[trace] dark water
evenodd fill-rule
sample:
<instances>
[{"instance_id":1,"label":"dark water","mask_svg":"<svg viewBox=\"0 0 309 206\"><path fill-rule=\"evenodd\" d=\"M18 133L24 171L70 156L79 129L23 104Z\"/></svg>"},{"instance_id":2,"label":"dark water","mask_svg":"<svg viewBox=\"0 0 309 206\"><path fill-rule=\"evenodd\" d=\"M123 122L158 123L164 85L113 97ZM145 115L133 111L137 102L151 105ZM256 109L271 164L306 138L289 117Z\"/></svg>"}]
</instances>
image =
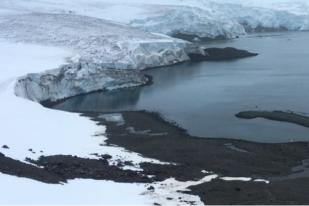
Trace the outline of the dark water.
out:
<instances>
[{"instance_id":1,"label":"dark water","mask_svg":"<svg viewBox=\"0 0 309 206\"><path fill-rule=\"evenodd\" d=\"M133 88L105 93L96 93L72 98L54 107L57 109L82 112L89 111L105 112L129 110L147 110L160 112L166 118L176 122L187 130L193 135L207 137L217 137L234 138L262 142L272 142L309 141L309 129L293 124L262 119L248 120L237 119L234 115L239 112L246 110L291 110L304 113L309 113L309 33L286 33L271 35L257 35L230 41L212 43L208 45L221 47L232 46L238 48L260 53L258 57L244 59L232 61L220 62L188 63L166 68L150 70L146 72L152 76L155 84L140 88Z\"/></svg>"}]
</instances>

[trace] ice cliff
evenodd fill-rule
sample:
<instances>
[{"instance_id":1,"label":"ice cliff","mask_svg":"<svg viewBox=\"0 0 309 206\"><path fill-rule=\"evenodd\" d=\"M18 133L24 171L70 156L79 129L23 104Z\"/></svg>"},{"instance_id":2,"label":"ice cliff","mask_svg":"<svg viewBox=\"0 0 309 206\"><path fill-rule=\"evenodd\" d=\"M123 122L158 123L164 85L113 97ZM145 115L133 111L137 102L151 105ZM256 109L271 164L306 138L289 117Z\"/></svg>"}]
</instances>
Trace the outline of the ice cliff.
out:
<instances>
[{"instance_id":1,"label":"ice cliff","mask_svg":"<svg viewBox=\"0 0 309 206\"><path fill-rule=\"evenodd\" d=\"M67 63L58 68L37 74L30 74L20 78L16 85L16 95L28 98L34 101L55 101L76 95L94 91L124 87L141 85L147 83L147 78L138 71L147 68L169 65L189 60L188 52L203 52L198 49L194 49L189 42L184 41L161 35L148 33L123 25L112 23L105 20L85 16L66 14L51 14L33 13L31 14L22 14L0 17L0 38L10 39L13 41L19 41L23 42L57 46L72 50L75 55L67 59Z\"/></svg>"}]
</instances>

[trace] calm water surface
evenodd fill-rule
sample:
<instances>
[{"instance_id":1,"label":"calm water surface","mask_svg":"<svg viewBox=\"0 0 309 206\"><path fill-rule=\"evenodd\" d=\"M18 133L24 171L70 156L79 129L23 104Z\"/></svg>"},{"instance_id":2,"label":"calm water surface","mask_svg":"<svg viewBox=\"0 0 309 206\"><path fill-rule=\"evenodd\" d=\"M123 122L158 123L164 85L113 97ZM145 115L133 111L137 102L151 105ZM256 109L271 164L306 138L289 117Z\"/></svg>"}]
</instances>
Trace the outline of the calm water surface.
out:
<instances>
[{"instance_id":1,"label":"calm water surface","mask_svg":"<svg viewBox=\"0 0 309 206\"><path fill-rule=\"evenodd\" d=\"M187 63L171 67L150 70L146 72L153 76L154 85L138 88L133 88L105 93L96 93L72 98L54 107L62 110L83 112L88 111L109 112L129 110L145 110L160 112L166 119L174 121L186 129L193 135L207 137L220 137L242 139L261 142L272 142L309 141L309 129L294 124L272 121L263 119L247 120L239 119L234 116L238 112L246 110L291 110L304 113L309 113L309 33L299 33L267 34L251 36L231 41L217 42L206 45L222 47L230 46L260 53L258 57L249 58L233 61L217 62Z\"/></svg>"}]
</instances>

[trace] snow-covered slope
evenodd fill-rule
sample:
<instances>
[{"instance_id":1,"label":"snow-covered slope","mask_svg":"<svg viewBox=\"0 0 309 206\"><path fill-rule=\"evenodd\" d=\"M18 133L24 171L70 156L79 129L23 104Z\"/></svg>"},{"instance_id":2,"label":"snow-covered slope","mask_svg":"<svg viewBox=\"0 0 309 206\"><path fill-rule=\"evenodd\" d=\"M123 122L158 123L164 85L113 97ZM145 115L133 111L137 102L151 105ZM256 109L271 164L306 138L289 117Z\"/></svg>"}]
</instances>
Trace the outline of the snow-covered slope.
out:
<instances>
[{"instance_id":1,"label":"snow-covered slope","mask_svg":"<svg viewBox=\"0 0 309 206\"><path fill-rule=\"evenodd\" d=\"M103 146L103 147L98 146L104 141L104 136L96 137L92 136L97 132L104 133L104 126L98 127L95 123L88 119L80 117L78 114L72 114L45 108L38 104L15 96L14 93L14 85L17 77L30 72L37 72L48 68L52 68L64 63L66 57L72 55L69 51L53 47L49 47L18 43L12 43L0 40L0 60L1 64L0 75L0 97L1 129L0 152L9 157L22 161L27 157L35 159L42 155L70 154L82 157L88 157L95 158L89 154L94 152L101 153L109 153L112 155L119 155L125 158L139 161L143 158L133 153L129 153L120 148ZM105 190L104 187L125 188L131 190L127 194L133 196L126 199L133 204L142 204L147 203L147 198L139 195L144 190L144 186L133 184L120 184L104 181L97 182L86 180L75 180L66 186L58 185L49 185L21 178L11 177L0 173L0 180L2 188L0 204L14 204L73 203L108 203L121 204L125 203L121 199L117 199L112 200L109 196L116 196L118 192L111 190ZM2 145L8 145L9 149L2 148ZM103 191L105 194L99 199ZM29 151L30 147L35 154ZM78 193L78 197L72 197Z\"/></svg>"}]
</instances>

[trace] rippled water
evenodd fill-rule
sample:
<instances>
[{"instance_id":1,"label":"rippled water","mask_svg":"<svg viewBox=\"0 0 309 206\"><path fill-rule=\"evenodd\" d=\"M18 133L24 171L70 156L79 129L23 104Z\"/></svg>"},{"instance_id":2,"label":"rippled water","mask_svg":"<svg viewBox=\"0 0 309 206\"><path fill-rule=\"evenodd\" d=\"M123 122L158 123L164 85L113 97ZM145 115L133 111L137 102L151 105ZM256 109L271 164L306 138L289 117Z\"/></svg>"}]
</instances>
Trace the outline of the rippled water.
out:
<instances>
[{"instance_id":1,"label":"rippled water","mask_svg":"<svg viewBox=\"0 0 309 206\"><path fill-rule=\"evenodd\" d=\"M154 84L144 87L127 89L105 93L96 93L72 98L55 106L54 108L63 110L80 112L91 111L107 112L129 110L147 110L160 112L163 116L169 120L175 121L193 135L207 137L217 137L234 138L262 142L284 142L309 140L309 129L293 124L262 119L248 120L239 119L234 116L238 112L246 110L291 110L304 113L309 113L309 33L286 33L249 36L237 40L212 43L206 46L212 47L216 46L221 47L232 46L238 48L260 53L258 57L249 58L231 61L219 62L187 63L171 67L148 70L147 73L153 76Z\"/></svg>"}]
</instances>

